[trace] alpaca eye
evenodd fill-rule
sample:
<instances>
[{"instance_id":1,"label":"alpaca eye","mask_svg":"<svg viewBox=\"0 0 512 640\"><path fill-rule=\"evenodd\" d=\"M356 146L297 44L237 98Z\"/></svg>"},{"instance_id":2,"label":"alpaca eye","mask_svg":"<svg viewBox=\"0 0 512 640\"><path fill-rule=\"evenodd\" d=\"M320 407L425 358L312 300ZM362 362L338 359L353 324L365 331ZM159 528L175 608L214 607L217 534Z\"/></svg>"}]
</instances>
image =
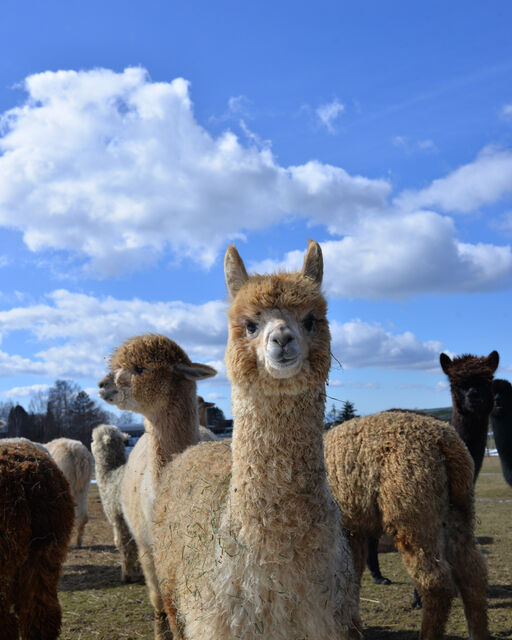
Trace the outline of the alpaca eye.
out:
<instances>
[{"instance_id":1,"label":"alpaca eye","mask_svg":"<svg viewBox=\"0 0 512 640\"><path fill-rule=\"evenodd\" d=\"M312 314L308 314L303 320L302 323L304 327L308 332L312 330L315 323L315 318Z\"/></svg>"},{"instance_id":2,"label":"alpaca eye","mask_svg":"<svg viewBox=\"0 0 512 640\"><path fill-rule=\"evenodd\" d=\"M134 368L134 372L138 375L142 374L144 370L144 367L136 365Z\"/></svg>"},{"instance_id":3,"label":"alpaca eye","mask_svg":"<svg viewBox=\"0 0 512 640\"><path fill-rule=\"evenodd\" d=\"M252 335L256 333L258 326L257 324L251 321L248 321L246 324L246 330L248 334Z\"/></svg>"}]
</instances>

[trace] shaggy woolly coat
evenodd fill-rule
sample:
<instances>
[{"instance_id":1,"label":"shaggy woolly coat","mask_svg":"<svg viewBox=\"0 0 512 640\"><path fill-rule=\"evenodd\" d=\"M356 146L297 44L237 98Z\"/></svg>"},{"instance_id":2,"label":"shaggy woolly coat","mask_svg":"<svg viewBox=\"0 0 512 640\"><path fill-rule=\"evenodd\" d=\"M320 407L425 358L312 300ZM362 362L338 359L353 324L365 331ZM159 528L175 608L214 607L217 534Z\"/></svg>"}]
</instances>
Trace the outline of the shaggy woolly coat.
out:
<instances>
[{"instance_id":1,"label":"shaggy woolly coat","mask_svg":"<svg viewBox=\"0 0 512 640\"><path fill-rule=\"evenodd\" d=\"M486 357L479 357L467 354L452 359L443 352L440 356L440 361L443 371L449 377L453 409L451 423L454 427L468 448L474 463L474 481L476 481L482 465L486 447L489 419L493 406L492 380L499 363L499 354L494 350Z\"/></svg>"},{"instance_id":2,"label":"shaggy woolly coat","mask_svg":"<svg viewBox=\"0 0 512 640\"><path fill-rule=\"evenodd\" d=\"M83 539L84 529L88 519L88 491L94 467L94 460L92 455L85 445L77 440L65 438L57 438L45 444L46 448L68 481L75 506L75 520L77 529L76 536L76 546L81 547Z\"/></svg>"},{"instance_id":3,"label":"shaggy woolly coat","mask_svg":"<svg viewBox=\"0 0 512 640\"><path fill-rule=\"evenodd\" d=\"M307 260L302 273L244 278L245 269L226 273L228 287L238 291L229 311L229 336L225 362L232 385L234 428L232 447L223 442L197 445L184 452L164 469L155 506L154 545L155 563L167 611L176 637L191 640L217 639L330 640L357 636L358 619L352 560L341 527L341 515L328 489L323 453L324 384L330 367L329 329L325 318L326 306L317 279ZM268 313L292 319L316 318L302 367L294 376L277 378L267 373L247 335L246 325ZM242 262L232 247L225 259Z\"/></svg>"},{"instance_id":4,"label":"shaggy woolly coat","mask_svg":"<svg viewBox=\"0 0 512 640\"><path fill-rule=\"evenodd\" d=\"M125 435L116 427L112 425L100 425L93 430L91 447L95 460L97 483L104 512L113 529L114 541L120 553L121 565L121 578L123 582L131 582L139 578L140 568L138 564L136 543L130 532L122 511L121 496L121 486L126 462Z\"/></svg>"},{"instance_id":5,"label":"shaggy woolly coat","mask_svg":"<svg viewBox=\"0 0 512 640\"><path fill-rule=\"evenodd\" d=\"M73 525L73 503L65 477L51 458L41 450L29 443L4 444L0 442L0 632L3 640L53 640L58 637L61 623L61 610L57 595L57 585Z\"/></svg>"},{"instance_id":6,"label":"shaggy woolly coat","mask_svg":"<svg viewBox=\"0 0 512 640\"><path fill-rule=\"evenodd\" d=\"M343 513L343 525L349 532L356 570L360 578L364 567L367 539L385 533L393 538L405 564L423 599L422 640L442 638L451 601L456 586L462 595L471 636L475 640L487 640L486 590L487 582L485 563L476 546L474 535L473 464L467 449L453 428L443 421L409 412L390 411L347 421L329 431L324 438L326 463L331 490Z\"/></svg>"},{"instance_id":7,"label":"shaggy woolly coat","mask_svg":"<svg viewBox=\"0 0 512 640\"><path fill-rule=\"evenodd\" d=\"M512 385L508 380L500 379L493 380L494 404L494 408L491 414L491 422L495 441L499 456L504 477L507 483L512 487Z\"/></svg>"}]
</instances>

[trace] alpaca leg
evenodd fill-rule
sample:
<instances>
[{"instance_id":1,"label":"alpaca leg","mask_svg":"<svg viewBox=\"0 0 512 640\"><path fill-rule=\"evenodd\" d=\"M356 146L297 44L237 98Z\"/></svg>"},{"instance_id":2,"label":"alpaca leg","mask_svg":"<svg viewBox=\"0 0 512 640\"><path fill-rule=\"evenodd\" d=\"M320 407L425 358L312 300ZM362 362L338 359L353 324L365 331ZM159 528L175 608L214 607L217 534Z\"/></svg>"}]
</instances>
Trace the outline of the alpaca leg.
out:
<instances>
[{"instance_id":1,"label":"alpaca leg","mask_svg":"<svg viewBox=\"0 0 512 640\"><path fill-rule=\"evenodd\" d=\"M416 585L421 597L423 605L422 623L420 636L420 640L438 640L443 638L445 628L454 594L454 590L450 568L443 556L442 543L435 545L422 544L415 540L407 539L399 534L396 539L397 546L405 566Z\"/></svg>"},{"instance_id":2,"label":"alpaca leg","mask_svg":"<svg viewBox=\"0 0 512 640\"><path fill-rule=\"evenodd\" d=\"M84 530L85 526L88 521L88 494L82 492L77 498L77 503L75 511L75 519L77 531L76 540L76 546L80 548L82 545Z\"/></svg>"},{"instance_id":3,"label":"alpaca leg","mask_svg":"<svg viewBox=\"0 0 512 640\"><path fill-rule=\"evenodd\" d=\"M459 590L462 599L470 637L473 640L486 640L489 636L487 614L487 600L486 596L487 584L487 572L485 562L472 536L456 534L453 530L447 541L447 554L448 560L452 566L455 583Z\"/></svg>"},{"instance_id":4,"label":"alpaca leg","mask_svg":"<svg viewBox=\"0 0 512 640\"><path fill-rule=\"evenodd\" d=\"M138 556L137 547L132 535L122 515L118 515L114 522L114 538L115 544L120 553L121 563L121 576L122 582L127 583L136 581L140 575L140 569L138 561Z\"/></svg>"},{"instance_id":5,"label":"alpaca leg","mask_svg":"<svg viewBox=\"0 0 512 640\"><path fill-rule=\"evenodd\" d=\"M149 550L141 548L139 552L139 559L144 575L149 594L150 601L153 606L155 618L154 621L154 632L155 640L173 640L173 635L169 623L161 594L152 556Z\"/></svg>"},{"instance_id":6,"label":"alpaca leg","mask_svg":"<svg viewBox=\"0 0 512 640\"><path fill-rule=\"evenodd\" d=\"M391 581L383 576L380 570L378 555L378 546L379 542L378 538L372 537L368 539L368 546L367 565L370 572L375 583L387 585L391 584Z\"/></svg>"}]
</instances>

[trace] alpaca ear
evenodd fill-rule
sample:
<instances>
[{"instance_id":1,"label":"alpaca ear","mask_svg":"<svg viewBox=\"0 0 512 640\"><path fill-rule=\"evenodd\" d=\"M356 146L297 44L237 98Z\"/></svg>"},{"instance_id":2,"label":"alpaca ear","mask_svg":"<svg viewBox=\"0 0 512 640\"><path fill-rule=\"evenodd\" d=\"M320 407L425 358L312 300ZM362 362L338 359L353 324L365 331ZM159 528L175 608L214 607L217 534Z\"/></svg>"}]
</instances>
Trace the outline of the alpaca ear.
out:
<instances>
[{"instance_id":1,"label":"alpaca ear","mask_svg":"<svg viewBox=\"0 0 512 640\"><path fill-rule=\"evenodd\" d=\"M319 286L321 285L323 277L323 259L320 245L316 242L309 239L308 242L308 247L302 268L301 275Z\"/></svg>"},{"instance_id":2,"label":"alpaca ear","mask_svg":"<svg viewBox=\"0 0 512 640\"><path fill-rule=\"evenodd\" d=\"M248 275L243 262L236 249L235 245L231 245L226 251L224 263L224 268L226 284L231 298L234 299L239 290L248 279Z\"/></svg>"},{"instance_id":3,"label":"alpaca ear","mask_svg":"<svg viewBox=\"0 0 512 640\"><path fill-rule=\"evenodd\" d=\"M499 355L497 351L493 350L489 355L487 358L487 361L493 372L494 373L498 367L499 363Z\"/></svg>"},{"instance_id":4,"label":"alpaca ear","mask_svg":"<svg viewBox=\"0 0 512 640\"><path fill-rule=\"evenodd\" d=\"M440 362L442 369L445 374L448 374L448 372L452 364L452 361L448 355L444 353L440 353Z\"/></svg>"},{"instance_id":5,"label":"alpaca ear","mask_svg":"<svg viewBox=\"0 0 512 640\"><path fill-rule=\"evenodd\" d=\"M123 432L122 433L122 438L125 442L129 440L131 438L130 434Z\"/></svg>"},{"instance_id":6,"label":"alpaca ear","mask_svg":"<svg viewBox=\"0 0 512 640\"><path fill-rule=\"evenodd\" d=\"M182 363L174 364L173 370L181 375L188 380L195 381L205 379L215 376L217 372L213 367L199 363L192 363L189 365Z\"/></svg>"}]
</instances>

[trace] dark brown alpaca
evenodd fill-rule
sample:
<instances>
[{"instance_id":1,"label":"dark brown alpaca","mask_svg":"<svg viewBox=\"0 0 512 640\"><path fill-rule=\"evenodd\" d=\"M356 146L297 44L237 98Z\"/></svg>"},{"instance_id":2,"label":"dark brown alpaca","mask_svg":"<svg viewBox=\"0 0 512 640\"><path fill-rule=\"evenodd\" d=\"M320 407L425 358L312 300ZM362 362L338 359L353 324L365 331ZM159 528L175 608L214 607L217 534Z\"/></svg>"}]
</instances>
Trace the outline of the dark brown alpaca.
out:
<instances>
[{"instance_id":1,"label":"dark brown alpaca","mask_svg":"<svg viewBox=\"0 0 512 640\"><path fill-rule=\"evenodd\" d=\"M499 355L497 351L493 351L486 357L477 357L469 354L465 354L452 360L448 355L441 353L440 358L441 367L449 379L452 398L453 411L451 422L468 448L474 462L474 481L475 483L481 468L486 447L489 417L493 408L494 396L492 386L493 375L499 365Z\"/></svg>"},{"instance_id":2,"label":"dark brown alpaca","mask_svg":"<svg viewBox=\"0 0 512 640\"><path fill-rule=\"evenodd\" d=\"M503 475L507 483L512 487L512 385L508 380L500 379L493 380L494 402L494 408L491 415L491 421L496 445L500 459Z\"/></svg>"},{"instance_id":3,"label":"dark brown alpaca","mask_svg":"<svg viewBox=\"0 0 512 640\"><path fill-rule=\"evenodd\" d=\"M67 482L62 473L48 455L29 443L0 444L0 636L5 640L53 640L58 637L61 624L61 610L57 595L57 585L73 525L74 507Z\"/></svg>"}]
</instances>

